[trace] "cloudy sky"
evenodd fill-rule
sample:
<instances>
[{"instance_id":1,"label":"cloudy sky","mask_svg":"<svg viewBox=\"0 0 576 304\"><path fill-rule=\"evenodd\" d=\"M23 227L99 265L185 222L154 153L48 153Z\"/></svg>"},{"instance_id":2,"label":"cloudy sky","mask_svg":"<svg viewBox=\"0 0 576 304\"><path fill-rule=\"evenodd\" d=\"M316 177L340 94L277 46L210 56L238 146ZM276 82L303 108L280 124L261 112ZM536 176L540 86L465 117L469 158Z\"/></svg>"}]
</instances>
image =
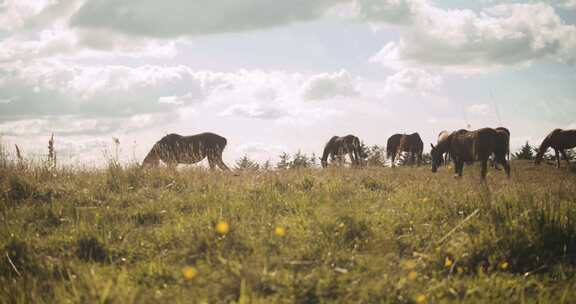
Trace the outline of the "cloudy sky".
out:
<instances>
[{"instance_id":1,"label":"cloudy sky","mask_svg":"<svg viewBox=\"0 0 576 304\"><path fill-rule=\"evenodd\" d=\"M529 1L387 0L169 0L0 0L0 132L5 145L17 144L28 154L43 154L50 134L54 132L61 159L84 164L99 164L116 136L120 139L123 158L140 160L156 140L169 133L192 134L211 131L229 138L224 160L230 162L245 154L260 160L273 159L283 151L321 152L324 143L333 135L357 134L366 144L383 145L391 134L401 132L419 132L428 146L441 130L505 125L511 129L513 148L528 140L534 145L553 128L576 128L576 0Z\"/></svg>"}]
</instances>

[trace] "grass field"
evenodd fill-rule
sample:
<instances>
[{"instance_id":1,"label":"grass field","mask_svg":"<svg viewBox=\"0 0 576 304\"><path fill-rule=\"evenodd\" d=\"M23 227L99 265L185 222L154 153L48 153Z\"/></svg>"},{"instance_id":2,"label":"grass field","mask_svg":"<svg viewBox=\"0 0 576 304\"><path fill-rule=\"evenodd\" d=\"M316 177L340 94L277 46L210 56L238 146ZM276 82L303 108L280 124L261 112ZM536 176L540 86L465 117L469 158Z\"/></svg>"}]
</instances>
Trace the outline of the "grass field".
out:
<instances>
[{"instance_id":1,"label":"grass field","mask_svg":"<svg viewBox=\"0 0 576 304\"><path fill-rule=\"evenodd\" d=\"M0 169L1 204L0 263L0 303L164 303L437 303L456 302L479 303L576 303L576 174L565 168L557 170L547 165L538 166L517 161L512 163L512 179L506 179L503 172L491 169L485 186L480 183L478 166L466 167L462 179L454 179L446 167L433 175L428 166L418 168L316 169L255 172L211 172L199 169L167 170L143 170L137 167L97 169Z\"/></svg>"}]
</instances>

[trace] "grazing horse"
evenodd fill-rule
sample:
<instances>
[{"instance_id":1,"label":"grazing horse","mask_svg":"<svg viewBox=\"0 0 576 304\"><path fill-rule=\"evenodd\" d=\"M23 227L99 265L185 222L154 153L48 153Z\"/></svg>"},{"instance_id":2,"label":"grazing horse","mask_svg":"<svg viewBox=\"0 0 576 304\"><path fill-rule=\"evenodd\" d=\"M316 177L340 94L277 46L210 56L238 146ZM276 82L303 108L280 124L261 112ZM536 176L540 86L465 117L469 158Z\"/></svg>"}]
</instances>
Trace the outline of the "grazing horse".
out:
<instances>
[{"instance_id":1,"label":"grazing horse","mask_svg":"<svg viewBox=\"0 0 576 304\"><path fill-rule=\"evenodd\" d=\"M448 132L450 131L444 130L439 133L437 141L437 144L441 142L442 141L446 140L447 137L452 133ZM447 152L445 152L443 157L444 165L448 165L449 161L450 161L450 154Z\"/></svg>"},{"instance_id":2,"label":"grazing horse","mask_svg":"<svg viewBox=\"0 0 576 304\"><path fill-rule=\"evenodd\" d=\"M462 177L464 163L471 163L475 161L481 161L481 176L483 180L486 178L487 170L487 163L490 156L494 153L496 162L502 164L508 177L510 177L510 167L506 159L507 143L507 139L504 133L491 128L485 128L474 131L460 130L454 132L435 146L431 143L432 168L432 172L436 172L442 161L444 153L450 153L455 166L455 173L458 177Z\"/></svg>"},{"instance_id":3,"label":"grazing horse","mask_svg":"<svg viewBox=\"0 0 576 304\"><path fill-rule=\"evenodd\" d=\"M337 136L333 136L328 142L325 146L321 160L322 167L325 168L328 166L328 156L333 161L336 156L344 156L348 154L353 166L357 166L360 165L360 161L363 156L362 152L359 138L353 135L348 135L341 137Z\"/></svg>"},{"instance_id":4,"label":"grazing horse","mask_svg":"<svg viewBox=\"0 0 576 304\"><path fill-rule=\"evenodd\" d=\"M553 148L555 152L556 162L557 163L556 167L560 168L560 153L562 155L569 165L570 163L568 158L565 152L566 149L571 149L576 147L576 129L569 130L555 129L544 139L539 148L535 160L535 164L540 164L544 155L549 147Z\"/></svg>"},{"instance_id":5,"label":"grazing horse","mask_svg":"<svg viewBox=\"0 0 576 304\"><path fill-rule=\"evenodd\" d=\"M154 145L143 161L143 166L157 166L161 160L172 168L179 164L193 164L199 162L207 157L209 163L210 169L214 169L216 165L223 170L229 170L222 159L222 154L227 142L226 138L213 133L202 133L197 135L187 136L183 136L176 134L170 134L165 136L158 141Z\"/></svg>"},{"instance_id":6,"label":"grazing horse","mask_svg":"<svg viewBox=\"0 0 576 304\"><path fill-rule=\"evenodd\" d=\"M417 159L416 164L420 165L422 159L423 147L423 141L418 133L408 134L396 134L392 136L388 139L387 146L387 154L391 161L392 166L396 165L395 164L395 157L403 152L408 152L410 155L411 163L415 163L415 158Z\"/></svg>"}]
</instances>

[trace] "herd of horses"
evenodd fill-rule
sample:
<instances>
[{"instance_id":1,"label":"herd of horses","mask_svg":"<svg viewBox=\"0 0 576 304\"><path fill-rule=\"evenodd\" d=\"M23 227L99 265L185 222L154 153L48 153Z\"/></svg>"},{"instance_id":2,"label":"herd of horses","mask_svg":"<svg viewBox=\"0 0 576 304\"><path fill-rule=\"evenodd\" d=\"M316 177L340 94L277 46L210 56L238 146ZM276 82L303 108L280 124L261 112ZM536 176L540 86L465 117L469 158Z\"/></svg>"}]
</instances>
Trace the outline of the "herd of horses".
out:
<instances>
[{"instance_id":1,"label":"herd of horses","mask_svg":"<svg viewBox=\"0 0 576 304\"><path fill-rule=\"evenodd\" d=\"M453 132L445 131L439 133L436 145L431 144L431 156L432 172L436 172L442 164L447 164L450 160L454 163L455 176L462 176L464 165L479 161L481 165L481 176L484 180L487 173L488 161L492 157L495 167L502 165L508 177L510 176L510 131L502 127L497 128L484 128L472 131L461 129ZM143 161L143 166L157 166L161 161L170 166L175 166L179 164L194 164L207 158L211 169L218 167L223 170L230 170L222 160L222 155L227 143L226 138L213 133L202 133L197 135L183 136L176 134L170 134L157 141ZM333 161L338 157L349 157L353 166L361 166L361 160L366 157L361 146L360 139L352 134L344 136L333 136L326 144L321 159L321 166L327 168L329 158ZM397 156L403 153L408 153L410 162L421 165L424 144L418 132L410 134L394 134L388 139L386 148L387 156L391 161L393 167ZM547 135L541 144L536 155L535 164L540 164L546 151L551 148L555 151L556 167L560 168L560 154L569 162L565 150L576 147L576 130L569 130L555 129Z\"/></svg>"}]
</instances>

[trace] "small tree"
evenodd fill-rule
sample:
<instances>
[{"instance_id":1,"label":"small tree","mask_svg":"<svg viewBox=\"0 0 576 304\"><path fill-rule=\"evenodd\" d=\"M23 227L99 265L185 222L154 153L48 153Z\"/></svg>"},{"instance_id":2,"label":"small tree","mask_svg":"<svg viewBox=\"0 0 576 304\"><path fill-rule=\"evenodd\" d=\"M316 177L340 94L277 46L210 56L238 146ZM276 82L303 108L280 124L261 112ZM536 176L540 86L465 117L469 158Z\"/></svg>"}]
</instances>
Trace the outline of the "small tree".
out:
<instances>
[{"instance_id":1,"label":"small tree","mask_svg":"<svg viewBox=\"0 0 576 304\"><path fill-rule=\"evenodd\" d=\"M519 160L533 160L534 158L534 149L530 146L528 142L526 142L520 149L520 150L512 155L513 158Z\"/></svg>"},{"instance_id":2,"label":"small tree","mask_svg":"<svg viewBox=\"0 0 576 304\"><path fill-rule=\"evenodd\" d=\"M313 152L310 158L309 159L308 164L309 162L309 167L316 167L317 165L317 159L318 159L317 155Z\"/></svg>"},{"instance_id":3,"label":"small tree","mask_svg":"<svg viewBox=\"0 0 576 304\"><path fill-rule=\"evenodd\" d=\"M260 167L261 170L266 170L264 171L271 170L273 167L271 161L269 159L265 161Z\"/></svg>"},{"instance_id":4,"label":"small tree","mask_svg":"<svg viewBox=\"0 0 576 304\"><path fill-rule=\"evenodd\" d=\"M277 169L281 169L281 170L289 168L291 163L290 162L290 155L285 152L283 152L279 157L280 160L279 161L276 165Z\"/></svg>"},{"instance_id":5,"label":"small tree","mask_svg":"<svg viewBox=\"0 0 576 304\"><path fill-rule=\"evenodd\" d=\"M375 145L367 149L366 155L367 153L366 164L369 166L384 166L385 162L384 148L377 146L379 145Z\"/></svg>"},{"instance_id":6,"label":"small tree","mask_svg":"<svg viewBox=\"0 0 576 304\"><path fill-rule=\"evenodd\" d=\"M55 148L54 147L54 134L52 133L50 140L49 138L48 147L48 154L47 165L49 169L54 169L56 166L56 161L57 161Z\"/></svg>"},{"instance_id":7,"label":"small tree","mask_svg":"<svg viewBox=\"0 0 576 304\"><path fill-rule=\"evenodd\" d=\"M242 158L238 159L235 164L235 169L240 170L258 170L260 166L259 165L258 163L248 158L249 157L245 154Z\"/></svg>"},{"instance_id":8,"label":"small tree","mask_svg":"<svg viewBox=\"0 0 576 304\"><path fill-rule=\"evenodd\" d=\"M299 150L295 155L294 153L293 159L290 165L290 168L295 168L293 169L302 168L306 168L310 167L310 165L308 157L303 153Z\"/></svg>"}]
</instances>

